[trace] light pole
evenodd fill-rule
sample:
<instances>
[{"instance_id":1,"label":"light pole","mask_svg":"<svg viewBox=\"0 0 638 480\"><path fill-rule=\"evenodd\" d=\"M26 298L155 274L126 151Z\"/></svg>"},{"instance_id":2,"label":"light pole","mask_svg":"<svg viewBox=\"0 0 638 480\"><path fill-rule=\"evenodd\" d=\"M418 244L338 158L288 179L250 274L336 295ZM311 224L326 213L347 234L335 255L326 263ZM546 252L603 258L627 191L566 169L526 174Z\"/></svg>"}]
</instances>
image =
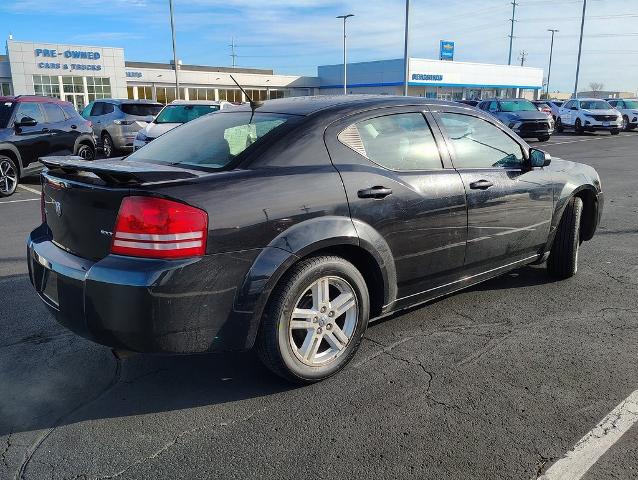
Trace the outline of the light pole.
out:
<instances>
[{"instance_id":1,"label":"light pole","mask_svg":"<svg viewBox=\"0 0 638 480\"><path fill-rule=\"evenodd\" d=\"M346 29L346 20L349 18L354 16L354 14L349 14L345 15L341 15L335 18L343 19L343 56L344 72L343 71L344 80L343 81L344 95L347 95L347 49L346 42L347 44Z\"/></svg>"},{"instance_id":2,"label":"light pole","mask_svg":"<svg viewBox=\"0 0 638 480\"><path fill-rule=\"evenodd\" d=\"M178 66L176 51L175 34L174 22L173 9L173 1L169 0L170 20L172 36L172 44L174 61L175 77L176 95L176 99L180 99L179 87Z\"/></svg>"},{"instance_id":3,"label":"light pole","mask_svg":"<svg viewBox=\"0 0 638 480\"><path fill-rule=\"evenodd\" d=\"M574 98L577 98L577 94L579 77L580 63L582 50L582 46L584 26L587 0L583 0L583 6L581 23L580 34L579 46L577 63L575 83L573 95Z\"/></svg>"},{"instance_id":4,"label":"light pole","mask_svg":"<svg viewBox=\"0 0 638 480\"><path fill-rule=\"evenodd\" d=\"M409 12L410 8L409 4L409 0L406 0L405 26L404 37L404 88L403 95L406 96L408 95L409 71Z\"/></svg>"},{"instance_id":5,"label":"light pole","mask_svg":"<svg viewBox=\"0 0 638 480\"><path fill-rule=\"evenodd\" d=\"M555 33L559 32L559 30L557 29L548 29L549 32L551 32L551 40L550 51L549 60L548 73L546 91L546 99L550 98L549 97L550 82L553 51L554 37Z\"/></svg>"}]
</instances>

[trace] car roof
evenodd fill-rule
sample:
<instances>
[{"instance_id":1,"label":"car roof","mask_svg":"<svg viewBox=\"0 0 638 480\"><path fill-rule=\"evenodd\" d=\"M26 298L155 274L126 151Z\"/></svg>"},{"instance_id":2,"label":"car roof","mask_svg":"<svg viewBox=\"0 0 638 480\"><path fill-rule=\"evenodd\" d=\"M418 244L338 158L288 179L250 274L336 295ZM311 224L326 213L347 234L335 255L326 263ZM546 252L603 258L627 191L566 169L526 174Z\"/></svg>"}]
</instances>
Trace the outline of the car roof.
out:
<instances>
[{"instance_id":1,"label":"car roof","mask_svg":"<svg viewBox=\"0 0 638 480\"><path fill-rule=\"evenodd\" d=\"M143 104L162 105L161 103L154 101L150 100L138 99L137 100L133 99L122 99L105 98L101 99L96 99L95 102L105 102L117 104Z\"/></svg>"},{"instance_id":2,"label":"car roof","mask_svg":"<svg viewBox=\"0 0 638 480\"><path fill-rule=\"evenodd\" d=\"M351 95L324 95L297 97L291 97L273 100L266 100L257 108L256 112L278 113L305 116L312 115L325 110L340 111L345 114L377 107L385 107L434 104L459 107L458 102L429 99L424 97L404 96L372 95L353 94ZM241 111L251 111L251 106L247 103L220 111L229 113Z\"/></svg>"},{"instance_id":3,"label":"car roof","mask_svg":"<svg viewBox=\"0 0 638 480\"><path fill-rule=\"evenodd\" d=\"M570 100L587 101L607 101L604 99L599 98L585 97L587 98L582 98L572 99Z\"/></svg>"},{"instance_id":4,"label":"car roof","mask_svg":"<svg viewBox=\"0 0 638 480\"><path fill-rule=\"evenodd\" d=\"M221 105L225 103L231 103L226 101L202 100L174 100L167 105Z\"/></svg>"},{"instance_id":5,"label":"car roof","mask_svg":"<svg viewBox=\"0 0 638 480\"><path fill-rule=\"evenodd\" d=\"M628 100L638 100L638 98L623 97L621 98L608 98L604 99L607 101L611 101Z\"/></svg>"},{"instance_id":6,"label":"car roof","mask_svg":"<svg viewBox=\"0 0 638 480\"><path fill-rule=\"evenodd\" d=\"M71 104L70 103L57 98L51 97L42 96L34 95L19 95L15 96L4 96L0 97L0 102L7 102L24 103L28 102L35 103L35 102L40 103Z\"/></svg>"}]
</instances>

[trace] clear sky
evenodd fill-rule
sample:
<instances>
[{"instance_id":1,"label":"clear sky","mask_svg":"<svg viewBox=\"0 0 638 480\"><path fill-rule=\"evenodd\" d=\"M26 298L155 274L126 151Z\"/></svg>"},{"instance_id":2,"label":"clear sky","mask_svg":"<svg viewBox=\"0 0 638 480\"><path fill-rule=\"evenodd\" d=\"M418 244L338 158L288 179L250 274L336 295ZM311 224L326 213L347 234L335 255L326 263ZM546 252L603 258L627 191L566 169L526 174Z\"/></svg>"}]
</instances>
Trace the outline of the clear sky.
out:
<instances>
[{"instance_id":1,"label":"clear sky","mask_svg":"<svg viewBox=\"0 0 638 480\"><path fill-rule=\"evenodd\" d=\"M174 0L178 56L184 63L223 66L231 65L230 49L231 37L236 40L237 65L270 68L279 73L316 75L316 65L342 62L341 22L335 15L352 13L356 16L348 20L350 62L403 57L404 1L395 0ZM172 54L167 0L0 0L0 34L22 40L124 47L127 60L168 62ZM412 0L411 57L437 58L439 39L456 41L456 60L507 64L509 24L512 6L509 0ZM602 82L605 89L638 91L638 0L588 0L580 84L585 90L590 82ZM550 38L547 28L556 28L561 31L556 35L551 90L571 91L574 81L582 0L518 0L512 62L518 62L521 49L528 52L526 65L547 68Z\"/></svg>"}]
</instances>

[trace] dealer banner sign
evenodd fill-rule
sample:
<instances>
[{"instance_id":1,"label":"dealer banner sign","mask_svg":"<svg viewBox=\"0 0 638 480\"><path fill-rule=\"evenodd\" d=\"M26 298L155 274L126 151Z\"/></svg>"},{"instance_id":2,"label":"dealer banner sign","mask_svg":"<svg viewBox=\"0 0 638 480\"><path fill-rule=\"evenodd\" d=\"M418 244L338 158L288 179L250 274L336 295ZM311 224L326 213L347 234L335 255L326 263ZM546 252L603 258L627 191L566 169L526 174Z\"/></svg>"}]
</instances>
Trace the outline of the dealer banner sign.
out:
<instances>
[{"instance_id":1,"label":"dealer banner sign","mask_svg":"<svg viewBox=\"0 0 638 480\"><path fill-rule=\"evenodd\" d=\"M100 71L103 67L98 64L75 63L84 60L91 60L95 61L101 58L100 53L95 51L66 50L63 52L59 52L55 49L46 49L36 48L34 52L36 57L48 60L37 63L38 68L48 69L79 70L85 70Z\"/></svg>"},{"instance_id":2,"label":"dealer banner sign","mask_svg":"<svg viewBox=\"0 0 638 480\"><path fill-rule=\"evenodd\" d=\"M454 42L450 41L446 41L440 40L440 60L444 60L453 61L454 59L454 50L455 46Z\"/></svg>"}]
</instances>

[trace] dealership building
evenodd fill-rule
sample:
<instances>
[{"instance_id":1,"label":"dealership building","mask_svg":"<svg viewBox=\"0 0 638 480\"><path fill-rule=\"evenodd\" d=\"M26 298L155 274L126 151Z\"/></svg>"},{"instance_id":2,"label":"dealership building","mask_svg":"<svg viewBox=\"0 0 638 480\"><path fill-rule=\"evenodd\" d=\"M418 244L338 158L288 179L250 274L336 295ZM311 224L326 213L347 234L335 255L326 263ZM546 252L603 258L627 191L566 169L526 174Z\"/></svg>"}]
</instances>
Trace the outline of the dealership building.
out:
<instances>
[{"instance_id":1,"label":"dealership building","mask_svg":"<svg viewBox=\"0 0 638 480\"><path fill-rule=\"evenodd\" d=\"M0 55L0 95L41 95L54 96L73 103L79 111L92 100L103 98L147 99L167 103L175 99L175 70L172 63L154 63L139 61L128 61L122 48L19 41L9 39L6 44L6 55ZM194 100L225 100L237 102L247 100L231 79L231 73L253 99L263 100L283 97L343 93L343 64L318 66L318 76L277 75L271 70L204 66L179 64L180 98ZM537 68L409 58L409 95L452 100L482 98L496 96L536 98L542 87L543 71ZM402 59L348 64L348 93L401 95L403 91L404 64Z\"/></svg>"}]
</instances>

